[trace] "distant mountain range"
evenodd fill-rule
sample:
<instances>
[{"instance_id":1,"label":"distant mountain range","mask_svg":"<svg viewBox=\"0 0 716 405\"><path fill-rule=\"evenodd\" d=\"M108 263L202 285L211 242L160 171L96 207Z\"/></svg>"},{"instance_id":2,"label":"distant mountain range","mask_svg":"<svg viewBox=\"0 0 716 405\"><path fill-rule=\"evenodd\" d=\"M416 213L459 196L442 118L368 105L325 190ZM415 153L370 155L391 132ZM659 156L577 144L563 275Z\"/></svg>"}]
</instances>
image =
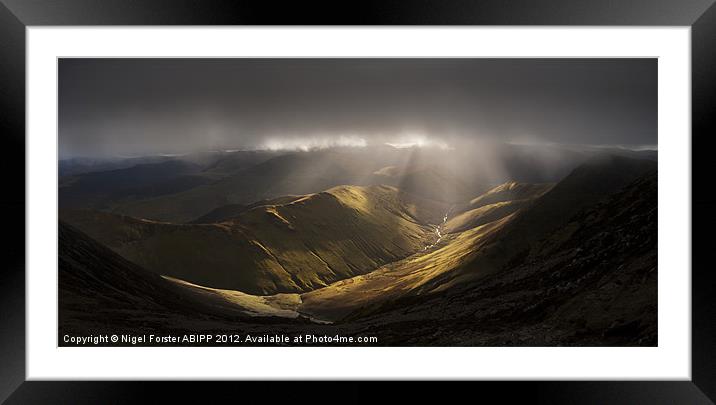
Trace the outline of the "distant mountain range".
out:
<instances>
[{"instance_id":1,"label":"distant mountain range","mask_svg":"<svg viewBox=\"0 0 716 405\"><path fill-rule=\"evenodd\" d=\"M91 166L100 170L84 167L81 173L61 176L59 192L61 208L97 209L142 218L179 223L190 222L226 205L247 205L262 200L285 196L315 193L340 185L390 185L421 197L455 203L460 203L504 182L549 183L558 181L587 159L606 152L600 150L500 144L482 148L454 150L415 147L399 149L387 146L377 146L361 148L332 148L302 152L246 151L199 154L172 158L164 157L126 159L136 164L125 168L120 161L109 161L115 168L106 171L100 161ZM653 159L653 152L616 151L612 153L628 154ZM73 167L70 162L60 161L61 172L72 172L67 166Z\"/></svg>"}]
</instances>

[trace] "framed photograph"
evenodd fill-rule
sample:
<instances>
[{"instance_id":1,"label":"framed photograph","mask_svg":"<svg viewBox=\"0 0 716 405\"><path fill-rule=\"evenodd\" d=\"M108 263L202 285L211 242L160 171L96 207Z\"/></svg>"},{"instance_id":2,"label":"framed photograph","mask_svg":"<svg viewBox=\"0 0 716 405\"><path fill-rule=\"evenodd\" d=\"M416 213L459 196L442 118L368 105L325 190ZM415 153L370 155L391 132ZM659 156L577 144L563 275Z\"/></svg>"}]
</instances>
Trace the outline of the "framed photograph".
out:
<instances>
[{"instance_id":1,"label":"framed photograph","mask_svg":"<svg viewBox=\"0 0 716 405\"><path fill-rule=\"evenodd\" d=\"M713 200L704 190L709 181L714 85L713 77L716 10L708 1L654 5L637 1L615 6L589 2L530 2L522 7L483 3L367 5L354 13L323 16L296 6L278 11L255 5L107 1L7 2L1 7L3 131L8 142L5 164L9 260L4 272L1 398L13 403L159 402L168 388L139 381L173 381L171 390L182 399L205 399L189 381L340 380L355 401L369 398L368 380L468 380L467 390L496 391L507 400L546 403L712 403L716 390L712 291L715 283L703 256L712 247ZM258 401L272 388L240 385Z\"/></svg>"}]
</instances>

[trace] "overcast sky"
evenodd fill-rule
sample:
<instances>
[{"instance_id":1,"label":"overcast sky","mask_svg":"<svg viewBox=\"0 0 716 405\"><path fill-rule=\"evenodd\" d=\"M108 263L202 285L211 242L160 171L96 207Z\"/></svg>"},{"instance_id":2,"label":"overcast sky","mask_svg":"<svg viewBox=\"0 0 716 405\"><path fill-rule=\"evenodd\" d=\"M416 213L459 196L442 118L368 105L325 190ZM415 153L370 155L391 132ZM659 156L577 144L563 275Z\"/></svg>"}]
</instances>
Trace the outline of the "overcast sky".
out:
<instances>
[{"instance_id":1,"label":"overcast sky","mask_svg":"<svg viewBox=\"0 0 716 405\"><path fill-rule=\"evenodd\" d=\"M598 145L657 145L657 59L520 60L516 59L262 59L61 59L59 63L59 145L61 158L81 156L113 156L162 153L180 153L198 150L272 148L343 144L404 143L416 139L451 145L463 139L486 138L524 142L547 142Z\"/></svg>"}]
</instances>

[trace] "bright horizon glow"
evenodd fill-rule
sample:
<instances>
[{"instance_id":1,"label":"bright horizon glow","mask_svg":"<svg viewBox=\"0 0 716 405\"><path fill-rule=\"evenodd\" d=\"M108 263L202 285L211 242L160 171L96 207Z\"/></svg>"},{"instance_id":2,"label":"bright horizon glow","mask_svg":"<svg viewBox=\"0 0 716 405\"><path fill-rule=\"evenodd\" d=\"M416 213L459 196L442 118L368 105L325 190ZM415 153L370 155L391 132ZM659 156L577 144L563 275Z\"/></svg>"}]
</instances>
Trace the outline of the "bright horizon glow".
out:
<instances>
[{"instance_id":1,"label":"bright horizon glow","mask_svg":"<svg viewBox=\"0 0 716 405\"><path fill-rule=\"evenodd\" d=\"M446 151L455 150L455 146L441 140L422 136L410 137L400 137L384 142L368 142L365 138L353 136L341 136L335 139L326 137L310 138L271 138L255 148L241 148L211 149L204 151L196 151L196 153L231 153L252 151L299 152L306 152L334 148L364 148L372 146L388 146L398 149L423 148L434 148ZM644 151L658 151L658 145L590 144L574 144L547 142L513 141L500 142L506 145L527 146L541 146L586 149L616 149L629 150L637 152ZM109 160L116 159L129 159L155 156L168 158L190 156L193 152L179 153L158 152L145 154L106 156L85 156L59 157L60 161L79 159Z\"/></svg>"},{"instance_id":2,"label":"bright horizon glow","mask_svg":"<svg viewBox=\"0 0 716 405\"><path fill-rule=\"evenodd\" d=\"M363 147L367 146L367 142L365 138L349 135L350 136L342 135L334 138L330 137L313 137L307 138L303 137L291 138L272 137L262 143L257 150L267 150L276 151L285 150L289 151L294 150L307 151L317 149L322 149L334 147Z\"/></svg>"},{"instance_id":3,"label":"bright horizon glow","mask_svg":"<svg viewBox=\"0 0 716 405\"><path fill-rule=\"evenodd\" d=\"M424 135L404 135L383 144L399 149L415 147L436 147L445 150L453 149L445 142L434 138L428 137Z\"/></svg>"}]
</instances>

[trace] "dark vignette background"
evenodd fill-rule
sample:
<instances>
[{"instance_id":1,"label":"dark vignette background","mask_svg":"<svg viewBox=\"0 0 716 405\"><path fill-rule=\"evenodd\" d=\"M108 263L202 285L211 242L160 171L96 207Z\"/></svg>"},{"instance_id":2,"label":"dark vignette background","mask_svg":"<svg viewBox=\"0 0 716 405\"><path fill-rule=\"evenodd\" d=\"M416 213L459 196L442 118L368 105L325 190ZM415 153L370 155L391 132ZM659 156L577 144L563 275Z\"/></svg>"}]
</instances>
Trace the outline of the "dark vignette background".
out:
<instances>
[{"instance_id":1,"label":"dark vignette background","mask_svg":"<svg viewBox=\"0 0 716 405\"><path fill-rule=\"evenodd\" d=\"M7 156L0 160L5 174L5 191L0 202L8 214L4 224L7 237L4 245L5 261L0 277L0 304L3 328L0 338L0 400L7 398L19 386L6 403L133 403L169 400L173 396L184 401L205 400L211 397L247 401L254 399L297 399L299 393L332 402L366 402L379 396L384 400L406 400L410 392L424 400L441 401L450 393L486 397L492 394L506 402L557 403L712 403L707 397L716 398L716 307L713 296L716 279L707 262L716 242L709 234L716 221L716 199L708 189L716 165L710 157L714 144L710 115L716 108L716 13L712 0L675 1L669 0L629 0L616 3L584 0L560 0L514 1L507 5L498 0L478 1L463 0L457 1L419 0L411 2L385 1L320 4L259 2L218 0L200 2L189 0L104 1L82 0L3 0L0 11L0 99L2 109L0 127ZM208 383L24 382L24 222L16 212L24 212L24 177L17 175L18 167L24 167L24 29L26 25L183 24L199 25L210 24L300 24L443 25L482 24L491 25L692 25L692 106L693 280L693 382L608 382L490 383L452 384L448 387L415 383L386 387L386 383L337 383L330 387L317 383L292 383L276 391L276 383Z\"/></svg>"}]
</instances>

